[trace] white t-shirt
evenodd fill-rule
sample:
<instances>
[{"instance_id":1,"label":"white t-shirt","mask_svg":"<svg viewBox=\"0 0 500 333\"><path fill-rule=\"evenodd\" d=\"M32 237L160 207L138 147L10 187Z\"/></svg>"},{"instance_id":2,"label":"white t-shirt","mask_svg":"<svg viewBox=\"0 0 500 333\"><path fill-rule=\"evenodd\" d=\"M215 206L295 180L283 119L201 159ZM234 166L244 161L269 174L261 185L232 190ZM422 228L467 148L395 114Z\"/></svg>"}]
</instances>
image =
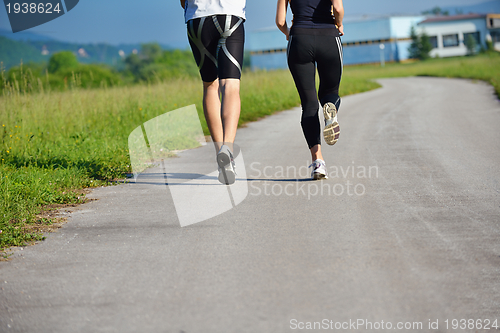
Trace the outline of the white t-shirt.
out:
<instances>
[{"instance_id":1,"label":"white t-shirt","mask_svg":"<svg viewBox=\"0 0 500 333\"><path fill-rule=\"evenodd\" d=\"M187 0L185 3L185 21L187 22L192 19L208 16L215 15L232 15L240 17L245 19L246 0Z\"/></svg>"}]
</instances>

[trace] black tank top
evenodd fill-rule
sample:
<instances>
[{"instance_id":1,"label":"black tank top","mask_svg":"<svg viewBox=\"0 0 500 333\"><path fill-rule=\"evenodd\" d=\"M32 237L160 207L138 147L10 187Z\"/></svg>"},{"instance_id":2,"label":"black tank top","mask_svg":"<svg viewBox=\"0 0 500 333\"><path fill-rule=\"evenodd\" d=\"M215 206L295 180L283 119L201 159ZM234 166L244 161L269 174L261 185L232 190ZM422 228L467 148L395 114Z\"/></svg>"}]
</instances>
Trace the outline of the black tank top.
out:
<instances>
[{"instance_id":1,"label":"black tank top","mask_svg":"<svg viewBox=\"0 0 500 333\"><path fill-rule=\"evenodd\" d=\"M332 4L331 0L291 0L290 5L293 15L293 28L335 28L335 22L331 12L331 8Z\"/></svg>"}]
</instances>

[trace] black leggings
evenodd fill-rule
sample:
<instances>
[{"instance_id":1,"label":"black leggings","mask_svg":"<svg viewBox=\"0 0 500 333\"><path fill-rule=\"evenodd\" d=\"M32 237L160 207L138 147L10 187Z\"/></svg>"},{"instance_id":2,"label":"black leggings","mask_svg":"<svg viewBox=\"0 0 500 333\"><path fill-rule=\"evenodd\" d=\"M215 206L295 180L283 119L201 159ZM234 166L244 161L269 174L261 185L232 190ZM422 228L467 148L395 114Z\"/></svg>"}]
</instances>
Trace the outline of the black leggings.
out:
<instances>
[{"instance_id":1,"label":"black leggings","mask_svg":"<svg viewBox=\"0 0 500 333\"><path fill-rule=\"evenodd\" d=\"M321 143L321 128L318 115L318 98L322 105L328 102L333 102L338 109L340 105L340 98L338 94L342 71L342 47L340 38L335 36L337 30L323 29L296 29L290 37L287 50L288 64L300 97L302 106L302 114L301 125L309 148ZM315 82L316 66L317 65L320 82L318 96L316 98L316 87Z\"/></svg>"}]
</instances>

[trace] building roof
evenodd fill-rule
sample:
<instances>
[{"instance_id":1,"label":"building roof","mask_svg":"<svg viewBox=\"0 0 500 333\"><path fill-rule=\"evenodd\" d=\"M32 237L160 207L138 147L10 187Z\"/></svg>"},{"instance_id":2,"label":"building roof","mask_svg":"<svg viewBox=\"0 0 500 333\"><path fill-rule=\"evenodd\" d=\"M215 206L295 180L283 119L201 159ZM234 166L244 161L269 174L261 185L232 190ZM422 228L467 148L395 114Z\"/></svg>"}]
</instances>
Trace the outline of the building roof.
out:
<instances>
[{"instance_id":1,"label":"building roof","mask_svg":"<svg viewBox=\"0 0 500 333\"><path fill-rule=\"evenodd\" d=\"M439 16L427 18L427 19L419 23L420 24L432 23L441 22L455 21L466 20L482 18L486 18L486 14L463 14L465 15L444 16Z\"/></svg>"}]
</instances>

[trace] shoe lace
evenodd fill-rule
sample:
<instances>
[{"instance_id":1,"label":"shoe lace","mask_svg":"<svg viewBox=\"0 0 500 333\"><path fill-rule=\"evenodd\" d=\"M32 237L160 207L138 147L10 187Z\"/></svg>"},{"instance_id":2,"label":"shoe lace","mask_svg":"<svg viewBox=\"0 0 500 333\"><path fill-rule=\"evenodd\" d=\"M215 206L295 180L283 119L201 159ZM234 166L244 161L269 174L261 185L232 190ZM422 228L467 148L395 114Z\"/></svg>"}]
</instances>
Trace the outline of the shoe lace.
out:
<instances>
[{"instance_id":1,"label":"shoe lace","mask_svg":"<svg viewBox=\"0 0 500 333\"><path fill-rule=\"evenodd\" d=\"M312 164L307 167L309 168L313 167L313 171L314 170L320 166L320 163L316 162L313 162Z\"/></svg>"},{"instance_id":2,"label":"shoe lace","mask_svg":"<svg viewBox=\"0 0 500 333\"><path fill-rule=\"evenodd\" d=\"M229 154L230 158L230 159L235 176L236 174L237 176L235 163L232 153Z\"/></svg>"}]
</instances>

